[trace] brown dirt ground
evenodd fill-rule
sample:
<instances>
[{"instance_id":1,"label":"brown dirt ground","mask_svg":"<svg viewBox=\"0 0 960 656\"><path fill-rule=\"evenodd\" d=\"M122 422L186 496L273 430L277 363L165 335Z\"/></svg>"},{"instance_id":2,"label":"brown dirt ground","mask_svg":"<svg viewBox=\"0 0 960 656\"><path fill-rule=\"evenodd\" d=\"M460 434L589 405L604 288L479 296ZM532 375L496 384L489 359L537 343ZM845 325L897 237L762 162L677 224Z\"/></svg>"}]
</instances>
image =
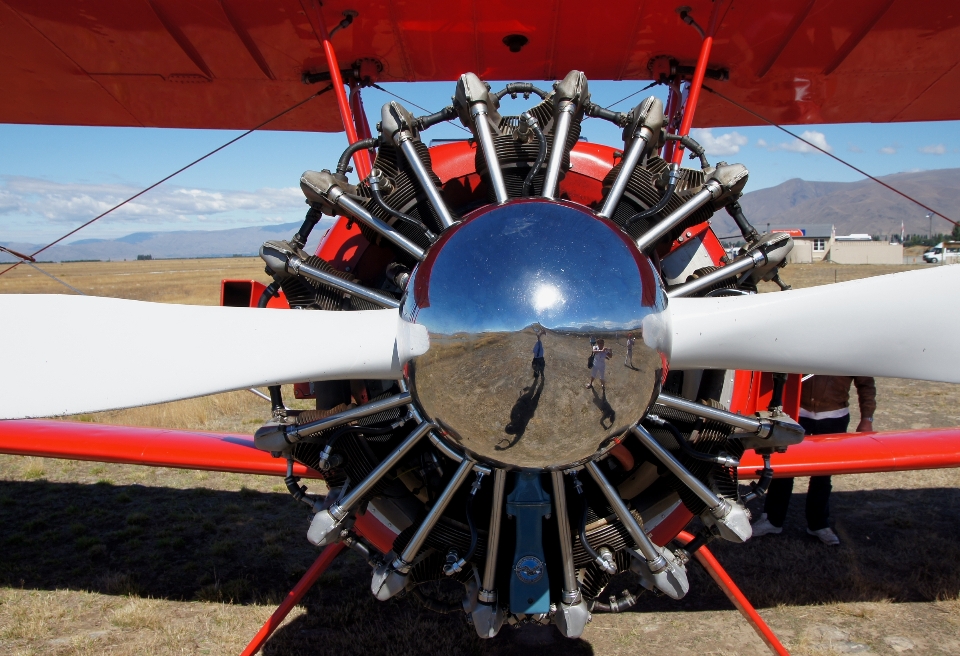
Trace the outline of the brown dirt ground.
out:
<instances>
[{"instance_id":1,"label":"brown dirt ground","mask_svg":"<svg viewBox=\"0 0 960 656\"><path fill-rule=\"evenodd\" d=\"M0 457L0 654L237 654L317 554L303 538L309 517L274 478L8 456ZM804 479L799 480L785 533L739 545L713 543L713 551L792 653L959 654L960 642L960 469L834 477L833 522L844 544L831 550L803 534ZM646 595L633 613L595 616L581 641L565 641L551 628L504 629L495 640L481 642L459 614L444 616L424 610L411 598L379 603L370 596L368 566L350 553L336 562L268 644L266 654L369 654L606 654L663 653L766 654L766 647L697 565L690 565L691 592L681 603ZM139 299L215 304L221 277L264 279L258 259L237 259L41 265L86 292ZM246 391L229 395L82 417L90 421L251 432L264 416L267 404ZM881 378L876 429L952 426L960 423L959 386ZM797 287L831 283L913 267L817 265L788 267L783 277ZM0 279L0 292L61 292L61 288L46 277L22 267Z\"/></svg>"}]
</instances>

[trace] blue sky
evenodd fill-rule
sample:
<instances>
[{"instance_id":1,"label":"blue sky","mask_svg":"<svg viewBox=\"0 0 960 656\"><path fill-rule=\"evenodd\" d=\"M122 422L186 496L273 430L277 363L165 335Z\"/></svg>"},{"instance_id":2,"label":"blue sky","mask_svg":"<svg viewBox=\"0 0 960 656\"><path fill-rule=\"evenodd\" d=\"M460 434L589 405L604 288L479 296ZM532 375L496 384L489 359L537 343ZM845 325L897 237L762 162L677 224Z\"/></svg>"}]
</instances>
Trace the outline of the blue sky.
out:
<instances>
[{"instance_id":1,"label":"blue sky","mask_svg":"<svg viewBox=\"0 0 960 656\"><path fill-rule=\"evenodd\" d=\"M235 131L0 125L0 242L45 243L72 229L126 196L143 188L240 133ZM135 205L99 221L70 239L113 238L140 231L210 229L300 221L305 208L298 186L299 174L308 169L333 168L346 143L345 134L303 133L261 131L251 135L145 195ZM874 175L926 169L960 168L960 122L821 125L790 128ZM860 175L771 127L734 127L693 132L712 160L742 161L751 171L748 191L773 186L790 179L853 181ZM449 103L454 87L453 83L384 84L388 90L433 111ZM645 86L644 82L591 82L593 101L606 106ZM591 141L620 145L620 131L602 120L585 120L582 134ZM371 124L377 123L380 105L393 98L375 89L365 89L364 98ZM468 134L452 125L438 125L424 134L424 140L462 138ZM534 102L504 99L502 112L516 114ZM660 86L621 103L614 108L624 111L652 92L663 97ZM410 106L415 116L424 112ZM546 90L548 82L535 82Z\"/></svg>"}]
</instances>

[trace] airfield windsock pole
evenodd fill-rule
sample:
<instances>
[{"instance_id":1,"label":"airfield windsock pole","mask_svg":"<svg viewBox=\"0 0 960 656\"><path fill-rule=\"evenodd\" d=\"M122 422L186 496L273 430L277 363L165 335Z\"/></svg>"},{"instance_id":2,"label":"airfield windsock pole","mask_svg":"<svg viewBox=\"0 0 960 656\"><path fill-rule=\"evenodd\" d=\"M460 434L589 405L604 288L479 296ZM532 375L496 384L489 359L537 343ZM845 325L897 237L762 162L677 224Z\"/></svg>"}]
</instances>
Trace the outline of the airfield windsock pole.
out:
<instances>
[{"instance_id":1,"label":"airfield windsock pole","mask_svg":"<svg viewBox=\"0 0 960 656\"><path fill-rule=\"evenodd\" d=\"M713 43L714 35L718 26L720 15L720 9L723 4L723 0L715 0L712 11L709 26L702 42L693 78L690 85L687 101L683 111L683 117L678 134L682 136L687 135L692 127L695 111L703 84ZM673 154L672 163L681 164L684 150L680 145L676 145Z\"/></svg>"}]
</instances>

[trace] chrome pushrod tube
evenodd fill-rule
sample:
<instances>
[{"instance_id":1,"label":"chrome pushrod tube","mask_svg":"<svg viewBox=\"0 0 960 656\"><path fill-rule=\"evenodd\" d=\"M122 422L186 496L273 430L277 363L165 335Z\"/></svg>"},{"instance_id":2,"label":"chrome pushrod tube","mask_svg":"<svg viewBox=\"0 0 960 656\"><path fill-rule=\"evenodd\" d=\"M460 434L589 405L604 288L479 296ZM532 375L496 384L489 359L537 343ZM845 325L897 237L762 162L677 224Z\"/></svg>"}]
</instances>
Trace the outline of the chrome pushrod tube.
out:
<instances>
[{"instance_id":1,"label":"chrome pushrod tube","mask_svg":"<svg viewBox=\"0 0 960 656\"><path fill-rule=\"evenodd\" d=\"M382 461L374 469L370 474L347 493L340 501L333 504L328 511L332 517L338 521L342 521L383 476L396 466L399 462L422 437L435 427L432 423L424 422L417 427L401 444Z\"/></svg>"},{"instance_id":2,"label":"chrome pushrod tube","mask_svg":"<svg viewBox=\"0 0 960 656\"><path fill-rule=\"evenodd\" d=\"M653 226L636 240L637 247L642 251L647 249L678 224L687 218L706 203L719 195L721 191L721 185L713 180L709 180L699 192L686 201L683 205Z\"/></svg>"},{"instance_id":3,"label":"chrome pushrod tube","mask_svg":"<svg viewBox=\"0 0 960 656\"><path fill-rule=\"evenodd\" d=\"M451 227L455 222L439 190L434 184L427 170L417 153L411 138L403 132L398 137L401 150L414 172L429 201L434 208L444 229Z\"/></svg>"},{"instance_id":4,"label":"chrome pushrod tube","mask_svg":"<svg viewBox=\"0 0 960 656\"><path fill-rule=\"evenodd\" d=\"M349 281L304 263L300 258L290 257L288 261L288 269L294 273L318 282L335 288L339 290L378 305L384 308L397 309L401 306L399 301L387 295Z\"/></svg>"},{"instance_id":5,"label":"chrome pushrod tube","mask_svg":"<svg viewBox=\"0 0 960 656\"><path fill-rule=\"evenodd\" d=\"M563 579L562 602L569 605L577 604L580 600L581 596L574 563L572 546L572 535L569 520L566 495L563 476L563 472L554 470L551 474L554 496L554 509L557 520L563 568Z\"/></svg>"},{"instance_id":6,"label":"chrome pushrod tube","mask_svg":"<svg viewBox=\"0 0 960 656\"><path fill-rule=\"evenodd\" d=\"M656 572L667 567L667 563L660 551L645 533L635 517L630 512L622 500L618 491L608 481L595 462L589 461L584 465L593 479L600 487L615 513L629 533L652 571Z\"/></svg>"},{"instance_id":7,"label":"chrome pushrod tube","mask_svg":"<svg viewBox=\"0 0 960 656\"><path fill-rule=\"evenodd\" d=\"M460 464L447 486L437 499L424 520L402 552L394 561L392 565L393 569L403 574L407 574L430 532L437 522L456 492L470 473L475 463L466 457Z\"/></svg>"},{"instance_id":8,"label":"chrome pushrod tube","mask_svg":"<svg viewBox=\"0 0 960 656\"><path fill-rule=\"evenodd\" d=\"M647 145L650 135L650 131L642 128L636 136L624 155L621 168L605 199L602 207L598 215L607 218L611 218L626 188L627 184Z\"/></svg>"},{"instance_id":9,"label":"chrome pushrod tube","mask_svg":"<svg viewBox=\"0 0 960 656\"><path fill-rule=\"evenodd\" d=\"M409 392L403 392L387 398L375 401L299 426L291 426L286 429L286 434L289 442L294 442L327 429L342 425L352 421L411 403L412 397Z\"/></svg>"},{"instance_id":10,"label":"chrome pushrod tube","mask_svg":"<svg viewBox=\"0 0 960 656\"><path fill-rule=\"evenodd\" d=\"M668 298L675 298L687 296L698 292L720 281L750 270L767 262L766 256L758 249L718 269L695 280L679 286L667 292Z\"/></svg>"},{"instance_id":11,"label":"chrome pushrod tube","mask_svg":"<svg viewBox=\"0 0 960 656\"><path fill-rule=\"evenodd\" d=\"M693 415L727 424L743 430L755 433L765 433L770 430L759 420L709 406L682 398L662 393L657 398L656 403L661 405L693 414Z\"/></svg>"},{"instance_id":12,"label":"chrome pushrod tube","mask_svg":"<svg viewBox=\"0 0 960 656\"><path fill-rule=\"evenodd\" d=\"M561 102L554 130L554 139L544 179L542 195L546 198L552 199L556 198L559 175L563 157L566 149L566 143L576 106L572 101Z\"/></svg>"},{"instance_id":13,"label":"chrome pushrod tube","mask_svg":"<svg viewBox=\"0 0 960 656\"><path fill-rule=\"evenodd\" d=\"M422 261L425 255L424 250L394 228L371 214L368 210L338 189L331 189L328 195L330 202L341 207L355 219L361 221L416 259Z\"/></svg>"},{"instance_id":14,"label":"chrome pushrod tube","mask_svg":"<svg viewBox=\"0 0 960 656\"><path fill-rule=\"evenodd\" d=\"M504 469L496 468L494 472L493 497L487 539L486 557L482 582L478 597L480 602L491 604L496 602L497 598L496 587L496 570L505 492L506 473Z\"/></svg>"},{"instance_id":15,"label":"chrome pushrod tube","mask_svg":"<svg viewBox=\"0 0 960 656\"><path fill-rule=\"evenodd\" d=\"M470 110L489 173L490 179L498 203L503 203L509 200L502 172L496 152L489 124L487 120L488 115L484 103L475 103Z\"/></svg>"},{"instance_id":16,"label":"chrome pushrod tube","mask_svg":"<svg viewBox=\"0 0 960 656\"><path fill-rule=\"evenodd\" d=\"M713 510L725 505L724 500L719 497L687 469L667 450L660 445L646 429L639 425L635 425L630 429L633 433L644 446L685 485L693 491L700 500Z\"/></svg>"}]
</instances>

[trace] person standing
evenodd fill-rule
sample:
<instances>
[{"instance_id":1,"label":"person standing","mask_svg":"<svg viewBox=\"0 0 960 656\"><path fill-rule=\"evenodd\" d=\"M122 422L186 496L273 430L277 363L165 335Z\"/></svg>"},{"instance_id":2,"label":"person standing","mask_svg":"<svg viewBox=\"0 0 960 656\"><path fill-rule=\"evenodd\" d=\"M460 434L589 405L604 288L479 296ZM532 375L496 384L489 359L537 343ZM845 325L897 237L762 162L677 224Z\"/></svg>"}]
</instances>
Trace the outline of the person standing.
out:
<instances>
[{"instance_id":1,"label":"person standing","mask_svg":"<svg viewBox=\"0 0 960 656\"><path fill-rule=\"evenodd\" d=\"M632 356L633 352L633 347L636 341L632 333L627 335L626 346L626 353L625 357L624 366L629 366L627 367L633 368Z\"/></svg>"},{"instance_id":2,"label":"person standing","mask_svg":"<svg viewBox=\"0 0 960 656\"><path fill-rule=\"evenodd\" d=\"M846 433L849 423L849 399L851 384L856 387L861 418L855 432L868 432L873 430L873 417L876 407L876 387L873 377L829 376L816 375L802 385L799 423L807 435ZM832 488L831 476L812 476L810 480L806 501L807 533L816 537L825 544L833 546L839 545L839 538L829 525L829 499ZM753 537L781 533L791 498L794 482L792 478L773 479L766 497L764 512L753 526Z\"/></svg>"},{"instance_id":3,"label":"person standing","mask_svg":"<svg viewBox=\"0 0 960 656\"><path fill-rule=\"evenodd\" d=\"M592 388L595 379L600 379L601 389L605 389L605 367L606 361L612 357L612 350L604 347L605 341L602 339L598 339L592 349L593 359L593 364L590 381L585 387Z\"/></svg>"},{"instance_id":4,"label":"person standing","mask_svg":"<svg viewBox=\"0 0 960 656\"><path fill-rule=\"evenodd\" d=\"M532 366L535 380L544 373L545 365L544 349L541 338L545 331L536 330L537 340L533 347L533 355Z\"/></svg>"}]
</instances>

